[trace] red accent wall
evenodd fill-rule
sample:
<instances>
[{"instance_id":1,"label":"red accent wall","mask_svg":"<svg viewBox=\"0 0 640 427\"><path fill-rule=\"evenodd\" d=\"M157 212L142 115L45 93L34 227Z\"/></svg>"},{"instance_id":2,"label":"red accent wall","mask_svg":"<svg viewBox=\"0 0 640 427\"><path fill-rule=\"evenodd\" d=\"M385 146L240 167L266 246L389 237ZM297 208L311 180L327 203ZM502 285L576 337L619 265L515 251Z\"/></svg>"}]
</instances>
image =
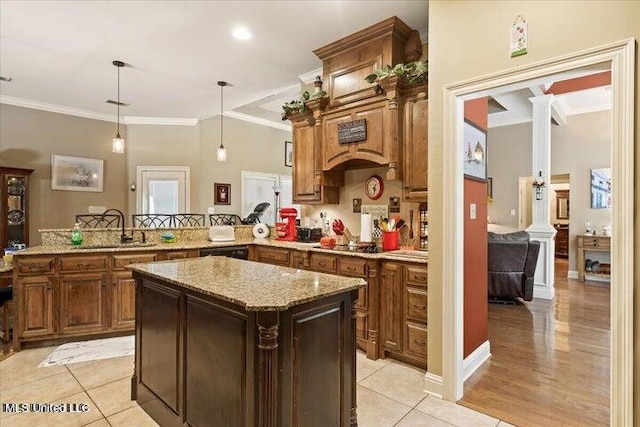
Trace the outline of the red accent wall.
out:
<instances>
[{"instance_id":1,"label":"red accent wall","mask_svg":"<svg viewBox=\"0 0 640 427\"><path fill-rule=\"evenodd\" d=\"M464 179L464 310L463 314L464 340L464 358L468 356L488 339L487 262L487 183L470 179ZM488 111L488 101L486 97L465 102L464 111L465 118L487 131ZM472 203L476 203L476 219L470 219L470 207ZM488 151L490 154L490 141L487 141Z\"/></svg>"},{"instance_id":2,"label":"red accent wall","mask_svg":"<svg viewBox=\"0 0 640 427\"><path fill-rule=\"evenodd\" d=\"M581 90L590 89L596 87L611 85L611 71L607 71L601 73L555 82L551 86L545 93L548 94L562 94Z\"/></svg>"}]
</instances>

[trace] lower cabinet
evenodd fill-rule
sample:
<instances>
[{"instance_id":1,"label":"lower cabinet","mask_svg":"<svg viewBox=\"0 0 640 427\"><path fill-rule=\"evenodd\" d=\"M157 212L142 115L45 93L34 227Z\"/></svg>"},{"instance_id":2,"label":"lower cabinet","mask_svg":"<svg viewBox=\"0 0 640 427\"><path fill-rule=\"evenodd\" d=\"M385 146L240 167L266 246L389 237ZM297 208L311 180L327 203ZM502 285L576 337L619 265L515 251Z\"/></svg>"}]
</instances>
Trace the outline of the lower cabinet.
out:
<instances>
[{"instance_id":1,"label":"lower cabinet","mask_svg":"<svg viewBox=\"0 0 640 427\"><path fill-rule=\"evenodd\" d=\"M400 360L426 369L427 355L427 304L428 300L427 283L427 268L420 266L387 261L383 261L381 265L380 294L380 329L383 355L389 354Z\"/></svg>"},{"instance_id":2,"label":"lower cabinet","mask_svg":"<svg viewBox=\"0 0 640 427\"><path fill-rule=\"evenodd\" d=\"M291 257L291 253L295 252L288 249L262 246L253 246L250 250L249 260L255 261L287 267L292 266Z\"/></svg>"},{"instance_id":3,"label":"lower cabinet","mask_svg":"<svg viewBox=\"0 0 640 427\"><path fill-rule=\"evenodd\" d=\"M114 329L132 329L135 325L135 281L132 277L132 272L124 271L122 272L113 272L112 277L111 304L111 327Z\"/></svg>"},{"instance_id":4,"label":"lower cabinet","mask_svg":"<svg viewBox=\"0 0 640 427\"><path fill-rule=\"evenodd\" d=\"M53 290L56 280L55 276L51 275L38 275L40 276L25 277L19 278L14 284L14 289L19 290L18 298L20 302L18 307L19 313L17 317L22 323L18 326L18 335L26 338L52 335L55 331L54 327L53 306Z\"/></svg>"},{"instance_id":5,"label":"lower cabinet","mask_svg":"<svg viewBox=\"0 0 640 427\"><path fill-rule=\"evenodd\" d=\"M59 331L61 334L99 332L107 329L106 316L107 307L106 288L108 278L106 273L90 273L88 274L78 274L60 275L59 280L59 287L60 303L59 307L60 319Z\"/></svg>"}]
</instances>

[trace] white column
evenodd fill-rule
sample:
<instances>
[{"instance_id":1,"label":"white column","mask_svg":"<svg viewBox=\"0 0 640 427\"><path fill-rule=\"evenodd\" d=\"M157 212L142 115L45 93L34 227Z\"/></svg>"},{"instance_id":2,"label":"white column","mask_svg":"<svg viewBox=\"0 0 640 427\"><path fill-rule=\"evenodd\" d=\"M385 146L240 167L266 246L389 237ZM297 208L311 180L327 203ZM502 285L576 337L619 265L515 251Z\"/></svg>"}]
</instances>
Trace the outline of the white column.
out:
<instances>
[{"instance_id":1,"label":"white column","mask_svg":"<svg viewBox=\"0 0 640 427\"><path fill-rule=\"evenodd\" d=\"M550 159L551 147L551 114L554 98L552 94L529 98L533 105L532 164L532 177L538 178L540 173L546 185L541 188L541 200L536 200L535 188L532 197L532 223L526 230L530 235L532 240L540 241L541 245L534 281L534 298L553 299L555 294L554 285L554 267L555 237L556 231L550 222L549 186L551 177L550 169L551 165Z\"/></svg>"}]
</instances>

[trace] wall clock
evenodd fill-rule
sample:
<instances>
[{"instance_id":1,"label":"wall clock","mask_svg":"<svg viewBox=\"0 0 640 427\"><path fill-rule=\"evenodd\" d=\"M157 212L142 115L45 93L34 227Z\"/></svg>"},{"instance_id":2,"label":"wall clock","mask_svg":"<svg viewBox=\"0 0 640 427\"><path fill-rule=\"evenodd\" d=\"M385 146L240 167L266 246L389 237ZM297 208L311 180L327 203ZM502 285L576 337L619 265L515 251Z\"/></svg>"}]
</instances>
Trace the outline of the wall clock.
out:
<instances>
[{"instance_id":1,"label":"wall clock","mask_svg":"<svg viewBox=\"0 0 640 427\"><path fill-rule=\"evenodd\" d=\"M365 184L365 192L368 197L373 200L377 200L382 196L383 190L383 181L381 177L377 175L373 175L369 178L368 178Z\"/></svg>"}]
</instances>

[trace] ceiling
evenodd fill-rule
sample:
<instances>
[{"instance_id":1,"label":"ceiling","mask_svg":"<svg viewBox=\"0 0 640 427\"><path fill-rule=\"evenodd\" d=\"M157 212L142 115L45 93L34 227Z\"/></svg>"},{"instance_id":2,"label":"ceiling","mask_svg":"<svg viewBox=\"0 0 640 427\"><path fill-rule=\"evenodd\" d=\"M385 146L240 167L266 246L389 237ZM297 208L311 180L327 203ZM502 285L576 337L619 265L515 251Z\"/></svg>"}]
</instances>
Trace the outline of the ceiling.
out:
<instances>
[{"instance_id":1,"label":"ceiling","mask_svg":"<svg viewBox=\"0 0 640 427\"><path fill-rule=\"evenodd\" d=\"M115 121L116 107L104 101L117 98L117 72L111 61L118 59L128 64L121 71L121 101L131 104L120 109L125 122L134 123L136 117L204 119L220 113L220 89L215 82L222 79L230 84L224 90L224 109L238 116L248 115L275 123L280 121L281 101L297 98L302 74L312 75L323 64L311 51L395 15L420 32L425 43L428 18L428 1L390 1L218 1L212 2L136 1L43 1L0 1L0 75L13 78L11 82L0 82L0 102L35 107ZM240 24L252 33L252 39L242 41L234 38L231 33Z\"/></svg>"}]
</instances>

